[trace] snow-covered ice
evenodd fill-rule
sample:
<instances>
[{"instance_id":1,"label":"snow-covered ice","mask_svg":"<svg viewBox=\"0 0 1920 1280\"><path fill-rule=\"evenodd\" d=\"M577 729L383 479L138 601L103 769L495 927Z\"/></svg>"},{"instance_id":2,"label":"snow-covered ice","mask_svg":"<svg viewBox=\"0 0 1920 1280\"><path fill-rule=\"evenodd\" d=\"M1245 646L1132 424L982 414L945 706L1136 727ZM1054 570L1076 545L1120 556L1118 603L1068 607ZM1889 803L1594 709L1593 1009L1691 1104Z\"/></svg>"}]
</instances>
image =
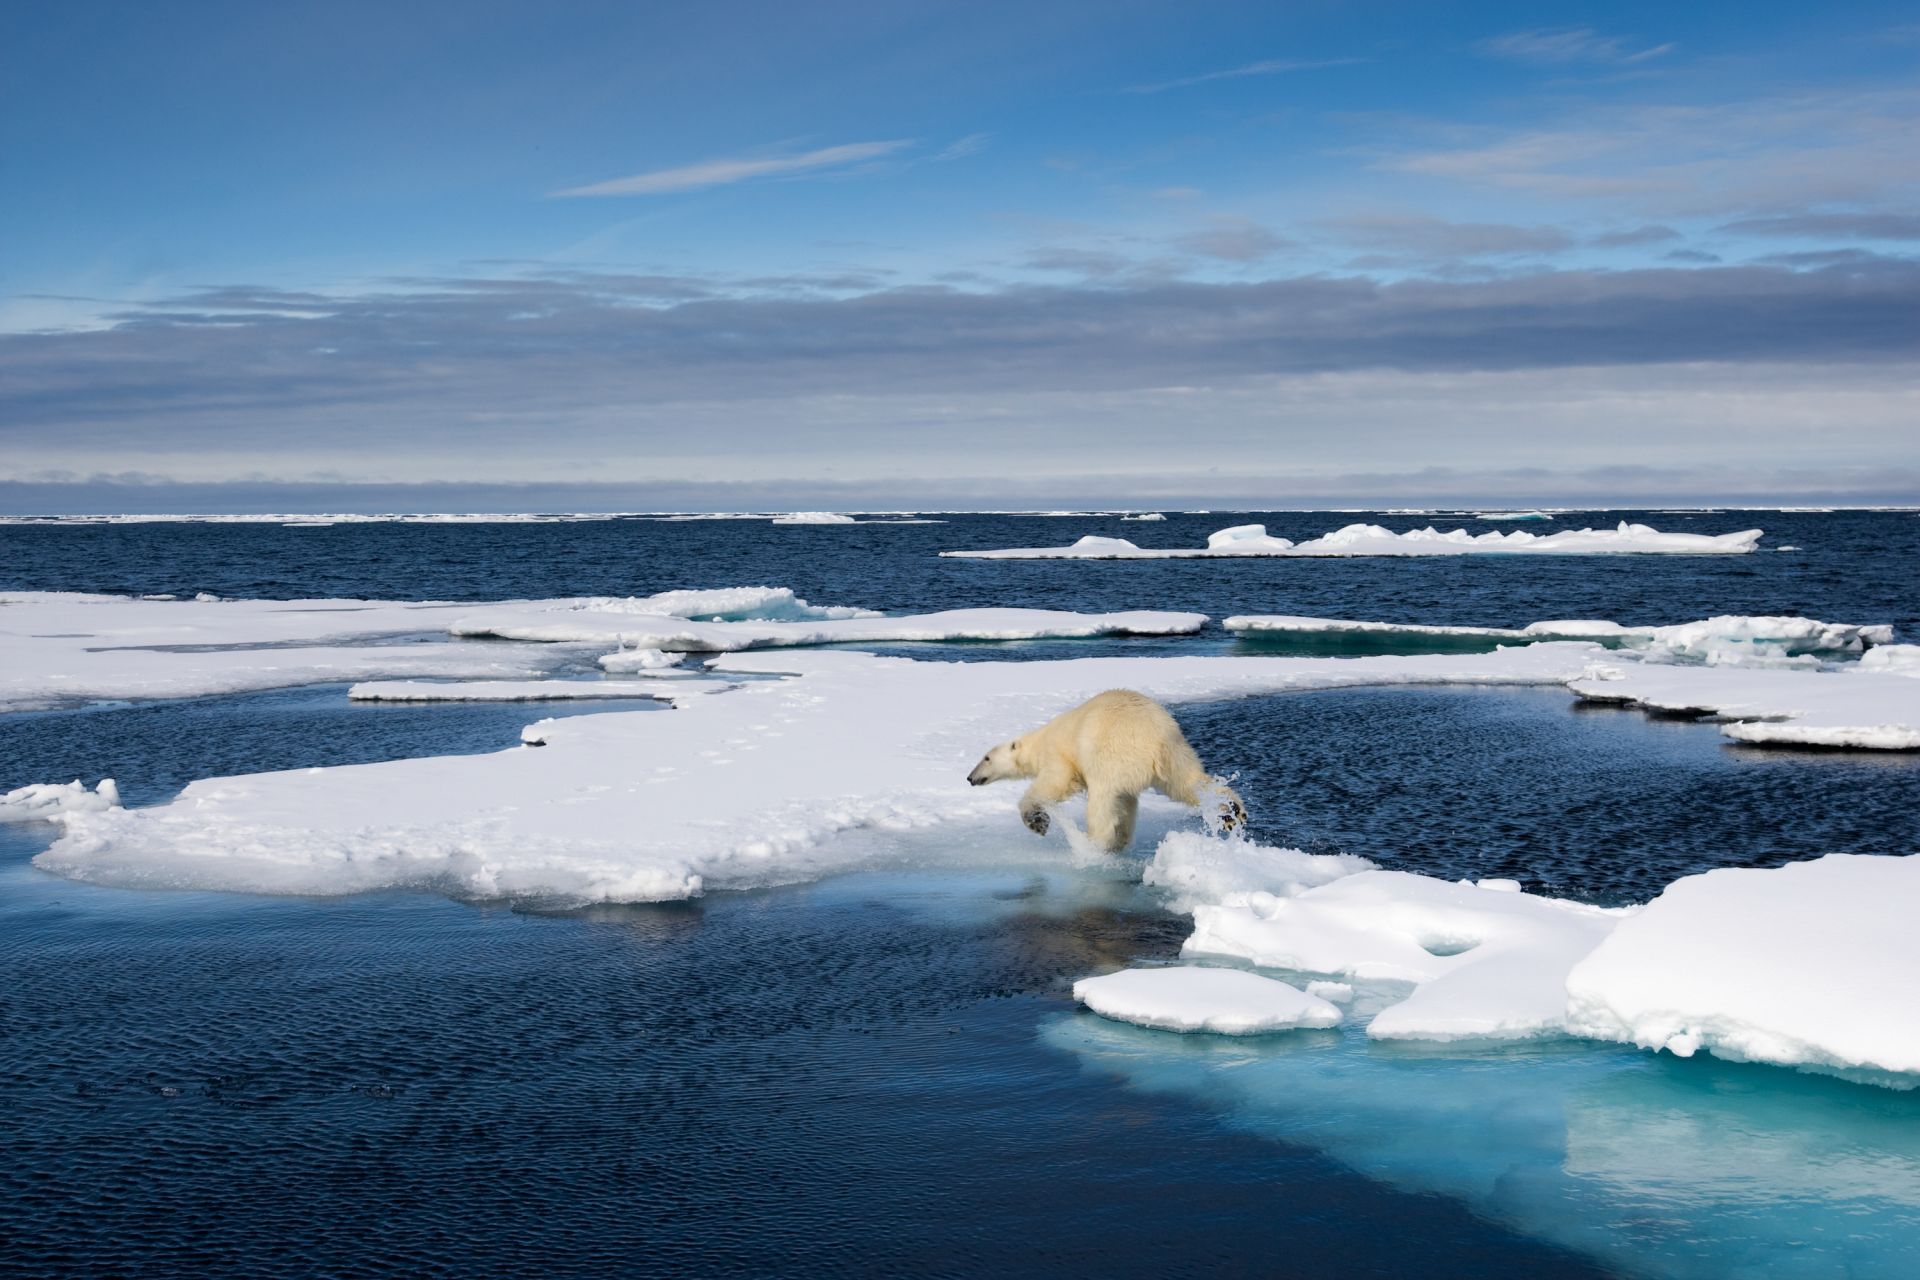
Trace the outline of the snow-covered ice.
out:
<instances>
[{"instance_id":1,"label":"snow-covered ice","mask_svg":"<svg viewBox=\"0 0 1920 1280\"><path fill-rule=\"evenodd\" d=\"M116 782L110 778L101 780L96 788L90 789L78 779L66 784L30 784L0 795L0 823L53 818L59 814L105 810L119 806L121 802Z\"/></svg>"},{"instance_id":2,"label":"snow-covered ice","mask_svg":"<svg viewBox=\"0 0 1920 1280\"><path fill-rule=\"evenodd\" d=\"M803 511L774 516L769 523L776 525L849 525L860 523L853 517L842 513L819 511Z\"/></svg>"},{"instance_id":3,"label":"snow-covered ice","mask_svg":"<svg viewBox=\"0 0 1920 1280\"><path fill-rule=\"evenodd\" d=\"M1830 623L1797 616L1722 616L1667 626L1626 626L1612 621L1571 619L1535 622L1523 628L1428 625L1290 615L1242 615L1225 618L1223 628L1244 635L1287 635L1366 636L1497 641L1506 645L1583 639L1634 650L1650 660L1744 666L1817 665L1817 659L1860 655L1870 647L1890 644L1894 634L1891 624Z\"/></svg>"},{"instance_id":4,"label":"snow-covered ice","mask_svg":"<svg viewBox=\"0 0 1920 1280\"><path fill-rule=\"evenodd\" d=\"M1085 658L1043 663L929 663L828 650L728 655L709 664L720 675L761 675L717 696L692 699L671 714L607 713L538 722L522 733L537 748L204 780L157 808L68 816L66 835L38 860L45 869L101 882L325 894L404 885L433 887L461 897L533 896L628 901L682 898L713 888L801 881L894 855L913 832L942 826L941 851L924 855L946 861L1073 858L1063 839L1038 841L1018 824L1008 789L968 787L965 775L984 747L1040 723L1101 690L1124 686L1170 702L1370 685L1553 684L1572 679L1605 654L1589 646L1561 644L1480 654L1339 660L1235 657ZM1142 817L1192 822L1189 812L1149 796ZM864 843L844 837L861 831L884 837Z\"/></svg>"},{"instance_id":5,"label":"snow-covered ice","mask_svg":"<svg viewBox=\"0 0 1920 1280\"><path fill-rule=\"evenodd\" d=\"M1920 898L1920 857L1871 857L1837 854L1773 869L1725 868L1681 879L1615 930L1567 976L1571 1028L1581 1034L1689 1056L1703 1049L1723 1058L1864 1073L1905 1073L1908 1087L1920 1080L1920 934L1913 921Z\"/></svg>"},{"instance_id":6,"label":"snow-covered ice","mask_svg":"<svg viewBox=\"0 0 1920 1280\"><path fill-rule=\"evenodd\" d=\"M1473 532L1458 528L1444 533L1431 526L1398 533L1379 525L1356 523L1314 539L1296 543L1267 534L1264 525L1236 526L1211 534L1207 548L1142 548L1125 539L1086 537L1066 547L943 551L945 557L995 559L1150 559L1252 556L1330 557L1335 556L1423 556L1483 554L1668 554L1681 555L1744 554L1754 551L1764 531L1755 529L1716 535L1664 532L1645 525L1622 522L1614 529L1576 529L1540 535L1526 530Z\"/></svg>"},{"instance_id":7,"label":"snow-covered ice","mask_svg":"<svg viewBox=\"0 0 1920 1280\"><path fill-rule=\"evenodd\" d=\"M1614 702L1719 718L1723 735L1741 742L1889 750L1920 750L1920 681L1902 675L1898 655L1886 664L1861 662L1833 671L1784 670L1730 666L1686 666L1633 662L1605 665L1569 684L1576 694L1591 701Z\"/></svg>"},{"instance_id":8,"label":"snow-covered ice","mask_svg":"<svg viewBox=\"0 0 1920 1280\"><path fill-rule=\"evenodd\" d=\"M1144 513L1124 515L1120 518L1124 521L1155 522L1165 521L1166 517L1163 513L1155 512L1144 512Z\"/></svg>"},{"instance_id":9,"label":"snow-covered ice","mask_svg":"<svg viewBox=\"0 0 1920 1280\"><path fill-rule=\"evenodd\" d=\"M1195 966L1136 968L1076 981L1072 993L1087 1008L1107 1018L1161 1030L1231 1034L1252 1034L1300 1028L1324 1028L1338 1025L1342 1016L1338 1006L1283 982L1241 970Z\"/></svg>"},{"instance_id":10,"label":"snow-covered ice","mask_svg":"<svg viewBox=\"0 0 1920 1280\"><path fill-rule=\"evenodd\" d=\"M450 630L463 637L491 636L516 640L588 642L685 652L729 652L750 649L856 643L1005 640L1132 635L1162 636L1198 633L1206 624L1206 615L1153 611L1088 614L1040 609L982 608L890 617L831 618L814 621L708 621L584 609L557 611L536 606L504 605L481 608L454 622Z\"/></svg>"},{"instance_id":11,"label":"snow-covered ice","mask_svg":"<svg viewBox=\"0 0 1920 1280\"><path fill-rule=\"evenodd\" d=\"M658 685L643 681L609 680L484 681L377 681L354 684L347 693L351 701L397 702L516 701L623 699L647 699L672 700L689 692L686 685Z\"/></svg>"}]
</instances>

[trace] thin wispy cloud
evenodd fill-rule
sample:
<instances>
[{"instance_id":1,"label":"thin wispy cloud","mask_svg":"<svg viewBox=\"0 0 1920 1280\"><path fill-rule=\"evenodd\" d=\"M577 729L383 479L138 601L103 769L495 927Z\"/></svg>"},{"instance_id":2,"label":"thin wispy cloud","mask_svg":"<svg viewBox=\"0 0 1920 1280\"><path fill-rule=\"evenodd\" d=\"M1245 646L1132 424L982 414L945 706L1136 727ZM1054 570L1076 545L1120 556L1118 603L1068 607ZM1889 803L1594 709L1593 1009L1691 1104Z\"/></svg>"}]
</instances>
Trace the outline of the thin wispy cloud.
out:
<instances>
[{"instance_id":1,"label":"thin wispy cloud","mask_svg":"<svg viewBox=\"0 0 1920 1280\"><path fill-rule=\"evenodd\" d=\"M1624 38L1603 35L1591 28L1527 29L1484 40L1475 45L1476 51L1486 56L1531 63L1557 65L1580 63L1631 64L1651 60L1672 52L1678 46L1668 43L1635 49Z\"/></svg>"},{"instance_id":2,"label":"thin wispy cloud","mask_svg":"<svg viewBox=\"0 0 1920 1280\"><path fill-rule=\"evenodd\" d=\"M1129 86L1121 91L1130 94L1152 94L1224 80L1265 76L1361 64L1368 60L1359 58L1314 59L1271 59L1162 82Z\"/></svg>"},{"instance_id":3,"label":"thin wispy cloud","mask_svg":"<svg viewBox=\"0 0 1920 1280\"><path fill-rule=\"evenodd\" d=\"M791 155L715 158L680 167L650 171L618 179L555 191L549 194L557 198L651 195L692 191L768 177L785 176L839 169L884 157L913 145L911 138L844 144Z\"/></svg>"}]
</instances>

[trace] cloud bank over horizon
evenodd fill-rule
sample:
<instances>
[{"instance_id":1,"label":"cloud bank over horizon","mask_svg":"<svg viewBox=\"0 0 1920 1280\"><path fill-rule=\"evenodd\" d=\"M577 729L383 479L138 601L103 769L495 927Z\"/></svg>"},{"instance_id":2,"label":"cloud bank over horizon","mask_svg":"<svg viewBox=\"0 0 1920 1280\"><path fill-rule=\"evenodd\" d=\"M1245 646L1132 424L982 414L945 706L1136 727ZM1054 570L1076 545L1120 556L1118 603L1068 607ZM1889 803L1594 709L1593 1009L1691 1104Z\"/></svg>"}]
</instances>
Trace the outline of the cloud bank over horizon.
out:
<instances>
[{"instance_id":1,"label":"cloud bank over horizon","mask_svg":"<svg viewBox=\"0 0 1920 1280\"><path fill-rule=\"evenodd\" d=\"M435 55L433 13L381 14L379 43L351 42L375 10L349 5L321 20L264 12L224 25L186 9L179 64L133 112L117 73L157 36L143 14L106 33L51 12L0 18L0 42L46 54L0 91L0 119L32 120L0 231L14 252L0 268L0 509L42 511L110 502L274 506L521 500L542 507L929 506L1920 501L1920 91L1896 6L1866 5L1810 34L1787 7L1577 6L1556 26L1515 25L1497 6L1404 7L1393 23L1231 4L1197 15L1069 3L1006 27L998 9L934 5L915 17L848 3L838 37L771 6L754 23L590 5L565 19L510 3L457 54ZM245 111L212 111L193 85L246 62ZM333 21L343 37L300 62L285 49Z\"/></svg>"}]
</instances>

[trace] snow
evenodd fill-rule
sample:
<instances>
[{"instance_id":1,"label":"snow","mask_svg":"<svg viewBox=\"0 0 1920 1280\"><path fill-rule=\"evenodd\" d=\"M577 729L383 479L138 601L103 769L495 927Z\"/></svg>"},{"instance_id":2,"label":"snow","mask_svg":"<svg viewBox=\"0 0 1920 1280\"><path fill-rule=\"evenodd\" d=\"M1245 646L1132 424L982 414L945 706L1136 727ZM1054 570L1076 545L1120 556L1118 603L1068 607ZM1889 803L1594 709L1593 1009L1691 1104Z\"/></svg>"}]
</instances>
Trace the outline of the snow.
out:
<instances>
[{"instance_id":1,"label":"snow","mask_svg":"<svg viewBox=\"0 0 1920 1280\"><path fill-rule=\"evenodd\" d=\"M1563 644L1467 655L1323 659L1224 657L1084 658L1052 662L919 662L833 650L731 655L709 664L719 675L759 675L720 695L690 699L671 714L602 713L538 722L522 733L531 749L202 780L164 806L66 816L66 834L37 861L45 869L97 882L323 894L402 886L430 887L459 897L634 901L685 898L709 889L794 882L891 859L1073 864L1064 831L1042 842L1020 827L1009 787L969 788L965 774L986 746L1039 724L1099 691L1123 686L1169 702L1381 684L1555 684L1577 676L1603 654L1588 646ZM1151 797L1142 809L1143 839L1198 821L1189 811ZM937 830L933 846L914 834Z\"/></svg>"},{"instance_id":2,"label":"snow","mask_svg":"<svg viewBox=\"0 0 1920 1280\"><path fill-rule=\"evenodd\" d=\"M659 686L639 681L610 680L602 681L561 680L489 681L377 681L354 684L348 691L349 700L384 702L441 702L627 699L672 699L684 691L674 686Z\"/></svg>"},{"instance_id":3,"label":"snow","mask_svg":"<svg viewBox=\"0 0 1920 1280\"><path fill-rule=\"evenodd\" d=\"M1589 701L1626 703L1663 711L1708 715L1726 721L1720 728L1725 736L1741 742L1889 750L1920 750L1920 681L1909 678L1897 668L1906 656L1898 653L1886 664L1861 662L1833 671L1784 670L1730 666L1690 666L1629 663L1601 667L1569 684L1575 693Z\"/></svg>"},{"instance_id":4,"label":"snow","mask_svg":"<svg viewBox=\"0 0 1920 1280\"><path fill-rule=\"evenodd\" d=\"M1913 928L1913 906L1920 901L1920 857L1872 857L1839 854L1773 869L1729 868L1681 879L1616 930L1567 976L1571 1027L1582 1034L1690 1056L1702 1048L1720 1057L1859 1073L1920 1073L1920 933Z\"/></svg>"},{"instance_id":5,"label":"snow","mask_svg":"<svg viewBox=\"0 0 1920 1280\"><path fill-rule=\"evenodd\" d=\"M818 511L807 511L790 513L773 517L770 523L777 525L849 525L860 523L851 516L839 513Z\"/></svg>"},{"instance_id":6,"label":"snow","mask_svg":"<svg viewBox=\"0 0 1920 1280\"><path fill-rule=\"evenodd\" d=\"M1155 512L1144 513L1121 516L1122 521L1158 522L1163 521L1167 518L1163 513Z\"/></svg>"},{"instance_id":7,"label":"snow","mask_svg":"<svg viewBox=\"0 0 1920 1280\"><path fill-rule=\"evenodd\" d=\"M1512 512L1482 512L1474 514L1476 519L1491 521L1546 521L1554 519L1553 515L1540 510L1528 510Z\"/></svg>"},{"instance_id":8,"label":"snow","mask_svg":"<svg viewBox=\"0 0 1920 1280\"><path fill-rule=\"evenodd\" d=\"M1305 989L1307 993L1335 1004L1343 1005L1352 1001L1354 997L1354 989L1351 984L1324 980L1315 980L1307 983Z\"/></svg>"},{"instance_id":9,"label":"snow","mask_svg":"<svg viewBox=\"0 0 1920 1280\"><path fill-rule=\"evenodd\" d=\"M598 665L609 673L646 675L655 678L682 677L693 673L679 668L686 655L679 653L670 654L657 648L632 648L619 650L598 658Z\"/></svg>"},{"instance_id":10,"label":"snow","mask_svg":"<svg viewBox=\"0 0 1920 1280\"><path fill-rule=\"evenodd\" d=\"M1293 892L1247 894L1241 903L1194 907L1195 930L1183 947L1183 955L1238 958L1262 967L1415 984L1411 993L1374 1016L1367 1033L1377 1039L1517 1038L1566 1033L1566 974L1614 927L1619 913L1577 903L1396 871L1368 870Z\"/></svg>"},{"instance_id":11,"label":"snow","mask_svg":"<svg viewBox=\"0 0 1920 1280\"><path fill-rule=\"evenodd\" d=\"M1889 644L1874 647L1861 657L1859 664L1860 670L1920 678L1920 645L1906 644Z\"/></svg>"},{"instance_id":12,"label":"snow","mask_svg":"<svg viewBox=\"0 0 1920 1280\"><path fill-rule=\"evenodd\" d=\"M1194 832L1172 832L1163 839L1143 873L1143 883L1168 890L1172 910L1190 912L1198 905L1245 905L1253 895L1292 895L1358 872L1376 869L1375 863L1354 855L1312 855L1297 850L1258 845L1249 841L1216 839Z\"/></svg>"},{"instance_id":13,"label":"snow","mask_svg":"<svg viewBox=\"0 0 1920 1280\"><path fill-rule=\"evenodd\" d=\"M829 618L816 621L700 621L591 610L555 611L534 606L506 605L486 607L454 622L450 629L458 636L490 636L516 640L589 642L684 652L730 652L748 649L832 644L1078 638L1113 635L1180 635L1198 633L1208 621L1202 614L1143 611L1090 614L1038 609L984 608L892 617Z\"/></svg>"},{"instance_id":14,"label":"snow","mask_svg":"<svg viewBox=\"0 0 1920 1280\"><path fill-rule=\"evenodd\" d=\"M1490 531L1475 535L1462 528L1443 533L1432 526L1398 533L1379 525L1356 523L1299 544L1267 534L1263 525L1236 526L1215 532L1204 549L1141 548L1123 539L1085 538L1068 547L943 551L942 556L993 559L1151 559L1237 556L1416 556L1490 554L1745 554L1754 550L1763 531L1755 529L1716 535L1664 532L1645 525L1620 522L1615 529L1577 529L1539 535L1526 530Z\"/></svg>"},{"instance_id":15,"label":"snow","mask_svg":"<svg viewBox=\"0 0 1920 1280\"><path fill-rule=\"evenodd\" d=\"M90 790L78 779L66 784L30 784L0 795L0 823L54 818L61 814L104 810L118 807L121 802L116 782L109 777Z\"/></svg>"},{"instance_id":16,"label":"snow","mask_svg":"<svg viewBox=\"0 0 1920 1280\"><path fill-rule=\"evenodd\" d=\"M1817 665L1816 658L1859 654L1893 640L1892 625L1832 623L1796 616L1720 616L1676 625L1631 627L1607 620L1559 620L1535 622L1521 629L1396 623L1286 615L1247 615L1225 618L1223 627L1242 634L1365 635L1492 640L1519 644L1568 640L1590 640L1635 650L1650 660L1744 666Z\"/></svg>"},{"instance_id":17,"label":"snow","mask_svg":"<svg viewBox=\"0 0 1920 1280\"><path fill-rule=\"evenodd\" d=\"M1338 1006L1280 981L1240 970L1189 966L1173 968L1137 968L1080 980L1073 985L1073 996L1096 1014L1112 1019L1161 1030L1231 1034L1252 1034L1307 1027L1322 1028L1337 1026L1342 1016Z\"/></svg>"}]
</instances>

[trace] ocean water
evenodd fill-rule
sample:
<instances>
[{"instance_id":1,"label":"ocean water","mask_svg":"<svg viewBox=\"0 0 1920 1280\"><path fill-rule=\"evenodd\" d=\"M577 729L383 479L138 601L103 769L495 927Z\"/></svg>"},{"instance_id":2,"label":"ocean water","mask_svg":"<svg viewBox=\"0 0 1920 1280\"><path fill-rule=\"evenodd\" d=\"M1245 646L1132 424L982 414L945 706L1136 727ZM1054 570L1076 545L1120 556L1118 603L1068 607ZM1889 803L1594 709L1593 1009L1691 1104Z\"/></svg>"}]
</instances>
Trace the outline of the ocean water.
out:
<instances>
[{"instance_id":1,"label":"ocean water","mask_svg":"<svg viewBox=\"0 0 1920 1280\"><path fill-rule=\"evenodd\" d=\"M0 1273L26 1275L1108 1274L1113 1275L1908 1275L1920 1244L1920 1097L1781 1071L1570 1043L1416 1051L1372 1046L1350 1031L1226 1041L1139 1031L1073 1009L1071 979L1131 961L1171 959L1188 929L1126 876L1027 871L868 874L689 903L554 912L396 892L324 900L102 889L54 878L29 865L53 829L18 823L0 832ZM1920 630L1920 519L1908 513L1625 514L1663 528L1754 528L1805 550L1720 559L1004 563L936 559L942 547L1060 544L1092 531L1189 546L1241 514L1137 522L958 515L942 525L783 527L740 521L498 525L0 527L0 588L471 599L768 583L816 600L897 610L992 604L1307 613L1494 626L1582 615L1654 624L1725 612L1790 612ZM1532 889L1611 903L1643 899L1679 874L1845 852L1920 850L1920 757L1730 747L1710 725L1577 706L1549 690L1388 689L1324 692L1179 709L1182 723L1208 762L1235 772L1261 838L1447 876L1515 876ZM536 717L611 707L347 704L338 684L289 691L0 717L0 786L112 773L132 805L162 801L197 776L500 749ZM1236 642L1214 631L1192 640L904 647L923 656L1037 659L1100 651L1229 650ZM1363 517L1298 513L1250 517L1295 538Z\"/></svg>"}]
</instances>

